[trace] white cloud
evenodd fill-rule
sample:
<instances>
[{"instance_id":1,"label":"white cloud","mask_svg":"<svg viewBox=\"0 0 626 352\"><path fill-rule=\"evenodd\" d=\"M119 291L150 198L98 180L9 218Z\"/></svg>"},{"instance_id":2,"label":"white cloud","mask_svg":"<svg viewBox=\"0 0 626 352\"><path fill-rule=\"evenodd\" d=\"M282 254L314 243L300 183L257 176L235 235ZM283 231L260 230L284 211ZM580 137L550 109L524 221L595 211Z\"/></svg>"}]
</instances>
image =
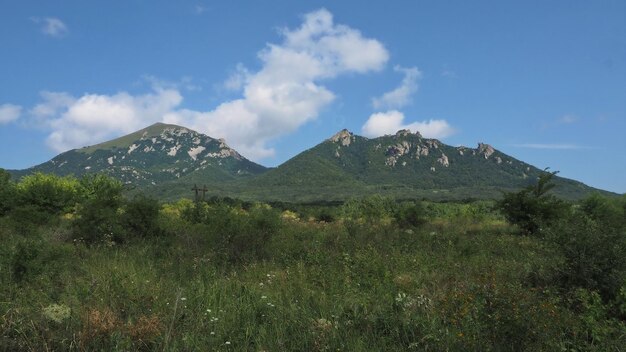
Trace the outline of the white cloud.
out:
<instances>
[{"instance_id":1,"label":"white cloud","mask_svg":"<svg viewBox=\"0 0 626 352\"><path fill-rule=\"evenodd\" d=\"M86 94L78 98L62 93L42 92L43 102L31 109L32 116L46 119L46 125L53 130L47 140L48 144L57 151L93 144L136 130L158 121L180 124L217 138L225 138L228 143L247 157L257 160L274 155L274 150L267 145L274 139L292 132L307 122L317 118L320 112L334 100L335 94L319 82L347 73L363 73L383 69L389 56L383 45L376 40L363 37L359 31L344 25L334 24L332 14L324 9L305 14L300 28L280 30L282 42L278 44L268 44L258 55L262 65L258 71L252 72L241 65L237 66L237 72L224 86L241 91L241 98L223 102L211 111L198 111L179 108L183 98L179 90L185 86L169 84L151 77L144 78L152 83L153 92L137 97L124 92L113 95Z\"/></svg>"},{"instance_id":2,"label":"white cloud","mask_svg":"<svg viewBox=\"0 0 626 352\"><path fill-rule=\"evenodd\" d=\"M319 83L323 80L330 79L347 72L361 73L383 69L389 56L381 42L363 37L360 32L347 26L334 24L332 14L324 8L305 15L300 27L292 30L282 29L283 42L279 44L269 44L257 54L263 65L258 72L250 72L242 66L237 67L238 72L226 82L225 87L242 90L242 98L224 102L210 112L174 111L166 117L166 121L180 123L213 136L223 137L236 149L246 156L256 160L273 155L275 150L267 147L268 142L277 137L293 132L305 123L314 119L334 100L335 94Z\"/></svg>"},{"instance_id":3,"label":"white cloud","mask_svg":"<svg viewBox=\"0 0 626 352\"><path fill-rule=\"evenodd\" d=\"M60 20L60 19L52 17L40 18L36 17L32 17L31 20L35 23L41 25L41 31L45 34L54 37L59 38L64 36L69 33L69 30L65 23Z\"/></svg>"},{"instance_id":4,"label":"white cloud","mask_svg":"<svg viewBox=\"0 0 626 352\"><path fill-rule=\"evenodd\" d=\"M9 104L0 105L0 124L6 124L14 121L18 119L21 115L22 107L17 105Z\"/></svg>"},{"instance_id":5,"label":"white cloud","mask_svg":"<svg viewBox=\"0 0 626 352\"><path fill-rule=\"evenodd\" d=\"M589 147L572 144L554 144L532 143L527 143L525 144L516 144L512 146L523 148L540 149L566 150L573 150L588 149L592 149Z\"/></svg>"},{"instance_id":6,"label":"white cloud","mask_svg":"<svg viewBox=\"0 0 626 352\"><path fill-rule=\"evenodd\" d=\"M234 72L230 76L223 84L224 88L228 90L235 91L240 91L245 85L251 75L247 68L243 64L239 63L236 67Z\"/></svg>"},{"instance_id":7,"label":"white cloud","mask_svg":"<svg viewBox=\"0 0 626 352\"><path fill-rule=\"evenodd\" d=\"M71 105L76 99L70 95L66 93L44 91L40 93L43 100L44 101L38 104L29 111L35 117L39 119L43 119L51 117L55 117L61 110Z\"/></svg>"},{"instance_id":8,"label":"white cloud","mask_svg":"<svg viewBox=\"0 0 626 352\"><path fill-rule=\"evenodd\" d=\"M558 119L558 123L561 124L571 124L576 122L580 119L576 116L572 115L565 115Z\"/></svg>"},{"instance_id":9,"label":"white cloud","mask_svg":"<svg viewBox=\"0 0 626 352\"><path fill-rule=\"evenodd\" d=\"M46 120L46 125L53 130L47 139L47 144L53 149L59 152L104 141L111 138L140 129L152 123L161 121L166 114L179 105L182 101L182 97L177 90L169 89L156 89L152 93L136 96L123 92L111 95L86 94L79 98L75 98L63 93L56 93L46 92L42 93L45 101L34 108L31 113L39 118L55 116Z\"/></svg>"},{"instance_id":10,"label":"white cloud","mask_svg":"<svg viewBox=\"0 0 626 352\"><path fill-rule=\"evenodd\" d=\"M394 71L403 73L404 77L400 85L392 91L385 93L380 97L376 97L372 99L372 104L375 109L386 108L400 108L408 105L411 101L411 95L417 91L418 87L417 81L421 76L421 72L415 67L407 68L403 68L399 66L395 66Z\"/></svg>"},{"instance_id":11,"label":"white cloud","mask_svg":"<svg viewBox=\"0 0 626 352\"><path fill-rule=\"evenodd\" d=\"M446 120L441 120L431 119L427 121L416 122L404 124L405 115L401 112L396 110L391 110L386 112L381 112L372 114L363 126L362 129L363 134L369 137L376 137L388 134L393 134L402 129L407 129L413 132L420 132L425 138L444 138L453 134L455 131Z\"/></svg>"}]
</instances>

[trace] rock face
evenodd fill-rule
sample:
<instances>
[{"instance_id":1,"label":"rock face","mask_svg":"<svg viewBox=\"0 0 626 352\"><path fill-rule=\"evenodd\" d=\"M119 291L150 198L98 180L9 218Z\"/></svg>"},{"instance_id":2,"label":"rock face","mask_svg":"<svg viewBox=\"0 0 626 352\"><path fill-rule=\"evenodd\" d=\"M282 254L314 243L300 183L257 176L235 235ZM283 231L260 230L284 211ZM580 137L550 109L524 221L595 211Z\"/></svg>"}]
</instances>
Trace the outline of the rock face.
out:
<instances>
[{"instance_id":1,"label":"rock face","mask_svg":"<svg viewBox=\"0 0 626 352\"><path fill-rule=\"evenodd\" d=\"M387 145L385 152L385 166L394 167L400 159L406 156L410 159L420 160L423 157L428 157L432 150L439 149L441 143L434 139L423 139L419 132L413 133L405 129L399 131L393 136L391 137L395 143ZM447 156L442 153L442 157L437 161L448 168L449 165L449 160ZM375 149L376 150L380 149L380 144L378 144ZM407 166L406 161L403 161L402 165Z\"/></svg>"},{"instance_id":2,"label":"rock face","mask_svg":"<svg viewBox=\"0 0 626 352\"><path fill-rule=\"evenodd\" d=\"M495 150L492 146L488 145L490 144L478 143L478 146L477 151L478 155L483 155L485 159L488 159L495 151Z\"/></svg>"},{"instance_id":3,"label":"rock face","mask_svg":"<svg viewBox=\"0 0 626 352\"><path fill-rule=\"evenodd\" d=\"M349 146L352 142L354 138L353 134L349 131L347 129L343 129L334 135L328 140L335 143L339 143L343 146Z\"/></svg>"},{"instance_id":4,"label":"rock face","mask_svg":"<svg viewBox=\"0 0 626 352\"><path fill-rule=\"evenodd\" d=\"M419 132L412 133L408 128L397 131L394 135L387 135L371 140L376 141L371 147L374 156L383 154L384 158L381 164L389 168L393 169L399 166L408 167L425 163L432 172L436 171L433 165L437 164L444 168L454 168L455 163L464 160L465 164L479 158L498 165L512 165L512 161L503 159L501 154L493 155L498 152L489 144L479 143L476 149L463 146L454 147L448 146L436 139L423 138ZM360 141L367 141L367 139L357 136L345 129L340 131L327 140L336 145L332 152L335 158L342 158L346 155L341 152L341 148L361 143ZM369 160L367 164L372 164L373 160Z\"/></svg>"},{"instance_id":5,"label":"rock face","mask_svg":"<svg viewBox=\"0 0 626 352\"><path fill-rule=\"evenodd\" d=\"M442 153L441 157L437 159L437 162L444 166L445 167L449 167L449 161L448 157L444 154Z\"/></svg>"}]
</instances>

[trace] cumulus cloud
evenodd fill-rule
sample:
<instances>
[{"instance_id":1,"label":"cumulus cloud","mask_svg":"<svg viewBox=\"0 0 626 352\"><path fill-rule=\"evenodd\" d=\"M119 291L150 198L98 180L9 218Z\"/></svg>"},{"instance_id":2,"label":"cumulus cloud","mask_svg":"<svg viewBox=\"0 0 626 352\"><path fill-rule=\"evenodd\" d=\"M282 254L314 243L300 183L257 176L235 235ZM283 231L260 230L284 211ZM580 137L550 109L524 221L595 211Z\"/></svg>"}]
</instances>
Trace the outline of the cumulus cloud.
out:
<instances>
[{"instance_id":1,"label":"cumulus cloud","mask_svg":"<svg viewBox=\"0 0 626 352\"><path fill-rule=\"evenodd\" d=\"M404 78L399 86L393 90L383 94L382 96L373 98L372 100L372 104L375 109L388 108L401 108L411 103L411 96L417 91L418 87L417 80L421 77L421 73L417 67L404 68L396 65L393 70L404 74Z\"/></svg>"},{"instance_id":2,"label":"cumulus cloud","mask_svg":"<svg viewBox=\"0 0 626 352\"><path fill-rule=\"evenodd\" d=\"M224 88L231 91L240 91L245 85L251 75L249 71L243 64L239 63L236 67L234 71L223 84Z\"/></svg>"},{"instance_id":3,"label":"cumulus cloud","mask_svg":"<svg viewBox=\"0 0 626 352\"><path fill-rule=\"evenodd\" d=\"M279 44L269 44L257 54L263 65L259 71L251 72L240 65L237 73L227 81L226 86L243 91L241 98L222 103L212 111L202 112L186 110L174 111L166 116L165 121L183 124L213 136L223 137L244 155L256 160L273 155L275 151L267 146L268 142L275 138L294 131L305 123L314 119L335 99L334 93L319 83L345 73L362 73L381 70L389 58L388 52L380 42L365 37L357 30L344 25L334 23L332 14L323 8L305 15L300 28L280 30L283 41Z\"/></svg>"},{"instance_id":4,"label":"cumulus cloud","mask_svg":"<svg viewBox=\"0 0 626 352\"><path fill-rule=\"evenodd\" d=\"M162 120L164 116L182 102L182 97L178 91L173 89L155 89L154 92L143 95L135 96L122 92L112 95L86 94L79 98L75 98L65 93L43 92L44 101L33 108L30 112L37 117L42 118L51 117L44 122L52 131L46 141L51 148L59 152L95 143L143 128L147 125Z\"/></svg>"},{"instance_id":5,"label":"cumulus cloud","mask_svg":"<svg viewBox=\"0 0 626 352\"><path fill-rule=\"evenodd\" d=\"M262 66L258 71L253 72L241 65L237 66L236 72L223 84L227 88L241 93L239 98L221 103L210 111L201 111L185 109L180 106L183 98L180 92L184 85L165 83L152 77L145 77L152 85L153 91L147 94L136 96L123 92L112 95L86 94L80 97L75 97L65 93L43 92L41 103L30 110L32 115L45 121L46 126L53 129L46 142L54 149L60 151L92 144L136 130L158 121L183 125L216 138L225 138L228 143L247 157L257 160L274 155L274 150L267 145L277 137L293 132L307 122L316 118L336 97L323 83L345 73L363 73L381 70L388 60L389 54L383 45L376 40L364 37L359 31L344 25L334 23L332 14L323 8L305 15L299 28L280 30L281 41L277 44L269 44L257 54Z\"/></svg>"},{"instance_id":6,"label":"cumulus cloud","mask_svg":"<svg viewBox=\"0 0 626 352\"><path fill-rule=\"evenodd\" d=\"M0 124L6 124L14 121L18 119L21 115L22 107L17 105L9 104L0 105Z\"/></svg>"},{"instance_id":7,"label":"cumulus cloud","mask_svg":"<svg viewBox=\"0 0 626 352\"><path fill-rule=\"evenodd\" d=\"M391 111L375 113L371 115L362 128L362 133L369 137L376 137L388 134L393 134L402 129L407 129L413 132L420 132L425 138L444 138L453 134L455 131L446 120L432 119L426 121L416 122L405 124L404 121L405 116L402 112L395 110L389 110Z\"/></svg>"},{"instance_id":8,"label":"cumulus cloud","mask_svg":"<svg viewBox=\"0 0 626 352\"><path fill-rule=\"evenodd\" d=\"M69 30L65 23L60 20L60 19L52 17L41 18L37 17L32 17L31 20L35 23L41 25L41 29L42 33L46 34L46 35L58 38L62 37L69 33Z\"/></svg>"}]
</instances>

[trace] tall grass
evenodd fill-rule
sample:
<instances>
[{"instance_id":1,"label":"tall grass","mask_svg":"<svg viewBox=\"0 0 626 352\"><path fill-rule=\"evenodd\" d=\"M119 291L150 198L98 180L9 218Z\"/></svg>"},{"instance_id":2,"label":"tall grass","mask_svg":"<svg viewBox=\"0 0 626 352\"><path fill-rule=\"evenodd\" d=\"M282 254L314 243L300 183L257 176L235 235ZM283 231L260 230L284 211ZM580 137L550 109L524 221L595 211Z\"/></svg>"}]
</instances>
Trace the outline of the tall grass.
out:
<instances>
[{"instance_id":1,"label":"tall grass","mask_svg":"<svg viewBox=\"0 0 626 352\"><path fill-rule=\"evenodd\" d=\"M89 246L71 240L72 217L64 217L24 234L9 216L0 219L0 351L72 350L77 351L332 351L489 351L620 350L626 343L624 322L606 312L609 306L589 290L569 295L551 280L564 260L558 249L542 240L520 235L487 206L426 204L424 212L429 216L417 226L401 226L388 214L378 218L325 222L280 215L268 207L246 210L216 205L197 221L186 221L175 208L161 213L161 237L141 236L123 243L105 242ZM248 236L262 236L259 242Z\"/></svg>"}]
</instances>

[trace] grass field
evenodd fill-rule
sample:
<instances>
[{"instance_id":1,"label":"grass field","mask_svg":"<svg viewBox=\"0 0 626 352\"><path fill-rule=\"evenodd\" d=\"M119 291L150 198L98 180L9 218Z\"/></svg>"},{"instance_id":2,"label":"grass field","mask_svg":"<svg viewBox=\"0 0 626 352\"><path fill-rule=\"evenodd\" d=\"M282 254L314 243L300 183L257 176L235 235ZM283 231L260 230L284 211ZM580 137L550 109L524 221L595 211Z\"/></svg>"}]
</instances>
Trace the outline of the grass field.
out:
<instances>
[{"instance_id":1,"label":"grass field","mask_svg":"<svg viewBox=\"0 0 626 352\"><path fill-rule=\"evenodd\" d=\"M245 206L206 204L200 207L181 202L162 206L158 218L159 236L85 243L75 237L72 212L45 219L36 224L17 214L0 217L0 350L11 351L79 350L84 351L286 351L533 351L578 350L621 351L626 343L626 330L623 319L626 308L626 290L622 287L621 296L607 302L595 290L560 285L558 277L567 260L562 250L548 241L530 236L523 236L488 204L425 204L419 226L402 226L382 210L364 217L350 216L345 207L326 208L330 222L317 221L320 209L285 211L264 205Z\"/></svg>"}]
</instances>

